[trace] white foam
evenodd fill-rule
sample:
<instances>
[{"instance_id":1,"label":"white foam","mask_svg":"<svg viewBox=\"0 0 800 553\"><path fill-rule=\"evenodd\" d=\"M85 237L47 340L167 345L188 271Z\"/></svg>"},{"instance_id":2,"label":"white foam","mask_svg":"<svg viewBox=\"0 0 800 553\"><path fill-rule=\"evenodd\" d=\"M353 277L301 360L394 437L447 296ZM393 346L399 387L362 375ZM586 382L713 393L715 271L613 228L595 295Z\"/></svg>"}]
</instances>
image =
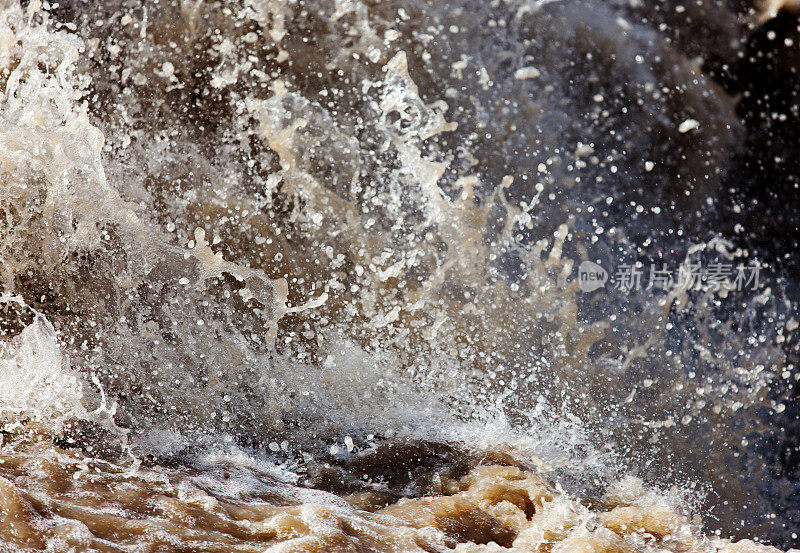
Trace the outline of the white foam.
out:
<instances>
[{"instance_id":1,"label":"white foam","mask_svg":"<svg viewBox=\"0 0 800 553\"><path fill-rule=\"evenodd\" d=\"M23 422L33 422L50 432L58 433L66 420L86 417L87 413L82 404L83 387L79 377L70 367L59 346L54 328L44 317L39 316L19 334L8 342L0 343L0 422L7 431L15 428Z\"/></svg>"}]
</instances>

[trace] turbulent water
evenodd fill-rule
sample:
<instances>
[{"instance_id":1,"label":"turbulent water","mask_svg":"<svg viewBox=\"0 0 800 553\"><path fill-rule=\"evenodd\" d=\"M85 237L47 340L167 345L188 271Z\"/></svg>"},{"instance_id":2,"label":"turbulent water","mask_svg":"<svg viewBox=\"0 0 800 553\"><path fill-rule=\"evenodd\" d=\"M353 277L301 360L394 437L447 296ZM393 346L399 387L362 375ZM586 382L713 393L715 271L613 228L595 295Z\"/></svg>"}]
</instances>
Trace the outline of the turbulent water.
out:
<instances>
[{"instance_id":1,"label":"turbulent water","mask_svg":"<svg viewBox=\"0 0 800 553\"><path fill-rule=\"evenodd\" d=\"M67 0L0 1L0 551L206 552L317 551L765 552L800 544L800 445L796 239L800 138L797 5L790 2L602 0ZM581 279L585 267L603 283Z\"/></svg>"}]
</instances>

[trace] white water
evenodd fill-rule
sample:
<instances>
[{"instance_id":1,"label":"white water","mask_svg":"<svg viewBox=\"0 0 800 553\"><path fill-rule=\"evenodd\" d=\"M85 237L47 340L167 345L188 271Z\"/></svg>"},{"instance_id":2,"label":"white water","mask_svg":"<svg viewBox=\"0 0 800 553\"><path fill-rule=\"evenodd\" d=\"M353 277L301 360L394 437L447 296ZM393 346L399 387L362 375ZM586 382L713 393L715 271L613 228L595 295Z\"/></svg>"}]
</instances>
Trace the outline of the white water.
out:
<instances>
[{"instance_id":1,"label":"white water","mask_svg":"<svg viewBox=\"0 0 800 553\"><path fill-rule=\"evenodd\" d=\"M676 267L688 257L747 263L750 255L703 229L701 214L712 206L742 133L731 99L662 30L636 19L653 7L594 2L460 4L258 1L226 4L204 2L71 4L46 10L32 3L25 12L7 0L0 23L0 173L2 177L0 239L6 334L0 365L0 412L9 438L33 431L46 444L55 436L91 455L148 460L152 464L186 463L213 476L216 465L278 464L268 476L344 493L368 489L395 497L434 493L414 478L426 470L498 450L538 468L577 498L612 497L606 487L633 473L655 487L685 490L683 501L726 535L791 537L789 483L773 477L754 444L765 433L762 414L786 407L768 394L776 379L794 379L782 345L797 327L775 279L751 291L580 292L574 267L587 258L608 266L654 258ZM703 21L719 31L685 48L708 48L739 38L735 15L721 10ZM393 456L369 455L399 445L413 444ZM292 486L275 493L295 497Z\"/></svg>"}]
</instances>

